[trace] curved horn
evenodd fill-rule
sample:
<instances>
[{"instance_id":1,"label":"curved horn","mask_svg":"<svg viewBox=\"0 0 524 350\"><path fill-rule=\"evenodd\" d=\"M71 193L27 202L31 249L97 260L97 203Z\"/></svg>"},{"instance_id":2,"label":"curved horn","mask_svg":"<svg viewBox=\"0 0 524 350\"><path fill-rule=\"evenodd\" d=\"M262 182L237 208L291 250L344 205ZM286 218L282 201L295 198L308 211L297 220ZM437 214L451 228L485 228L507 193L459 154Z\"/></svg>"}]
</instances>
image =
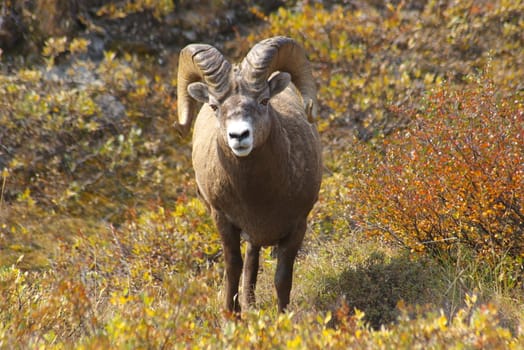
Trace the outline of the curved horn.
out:
<instances>
[{"instance_id":1,"label":"curved horn","mask_svg":"<svg viewBox=\"0 0 524 350\"><path fill-rule=\"evenodd\" d=\"M242 62L241 67L242 71L246 73L244 77L247 82L257 90L263 89L269 76L276 71L281 71L291 73L292 80L302 96L304 107L309 121L313 122L317 115L318 105L316 95L317 89L312 74L311 65L307 58L304 50L297 42L290 38L282 36L278 36L263 40L254 46L249 52Z\"/></svg>"},{"instance_id":2,"label":"curved horn","mask_svg":"<svg viewBox=\"0 0 524 350\"><path fill-rule=\"evenodd\" d=\"M197 102L189 94L187 90L189 84L199 81L205 82L214 94L220 95L227 89L231 65L217 49L210 45L204 44L190 44L183 48L179 56L179 64L177 80L177 89L178 121L175 125L183 137L189 132L194 118L197 112Z\"/></svg>"}]
</instances>

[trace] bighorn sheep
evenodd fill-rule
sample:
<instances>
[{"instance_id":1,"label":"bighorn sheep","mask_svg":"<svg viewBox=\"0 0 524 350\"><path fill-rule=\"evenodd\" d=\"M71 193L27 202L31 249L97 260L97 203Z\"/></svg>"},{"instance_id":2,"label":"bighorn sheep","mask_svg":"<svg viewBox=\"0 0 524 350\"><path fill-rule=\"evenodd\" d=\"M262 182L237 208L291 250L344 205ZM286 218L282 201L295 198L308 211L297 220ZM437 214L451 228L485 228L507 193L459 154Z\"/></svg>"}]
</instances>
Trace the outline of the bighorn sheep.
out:
<instances>
[{"instance_id":1,"label":"bighorn sheep","mask_svg":"<svg viewBox=\"0 0 524 350\"><path fill-rule=\"evenodd\" d=\"M318 197L322 174L321 147L318 133L313 122L317 110L316 89L309 62L302 47L288 37L273 37L257 43L239 64L231 65L215 47L204 44L190 44L180 52L178 76L178 130L187 135L196 113L197 101L204 103L196 119L194 128L192 158L199 194L208 206L222 239L226 270L225 308L239 314L241 309L237 295L243 266L243 302L245 306L254 304L260 247L277 245L277 266L274 280L277 292L279 311L284 311L289 302L294 261L305 234L307 217ZM240 244L241 236L247 241L244 263L242 259Z\"/></svg>"}]
</instances>

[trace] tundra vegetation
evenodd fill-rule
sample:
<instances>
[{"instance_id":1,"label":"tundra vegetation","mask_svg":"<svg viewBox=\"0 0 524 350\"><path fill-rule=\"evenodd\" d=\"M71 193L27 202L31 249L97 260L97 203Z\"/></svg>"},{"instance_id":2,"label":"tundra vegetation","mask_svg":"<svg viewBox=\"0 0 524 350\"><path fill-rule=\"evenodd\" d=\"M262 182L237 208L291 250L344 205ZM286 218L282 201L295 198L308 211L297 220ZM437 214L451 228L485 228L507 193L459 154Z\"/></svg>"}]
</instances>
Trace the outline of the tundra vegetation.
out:
<instances>
[{"instance_id":1,"label":"tundra vegetation","mask_svg":"<svg viewBox=\"0 0 524 350\"><path fill-rule=\"evenodd\" d=\"M0 348L370 348L524 348L523 230L524 146L524 1L366 1L282 2L282 8L262 7L265 2L212 1L213 19L200 1L3 1L2 44L0 77ZM179 48L197 39L215 46L236 62L260 39L283 34L297 40L307 51L319 92L319 128L323 144L324 174L319 200L312 212L303 247L295 264L294 287L288 313L277 314L273 278L276 262L268 249L262 249L255 310L246 310L243 320L230 319L222 310L224 268L219 235L196 191L189 140L180 138L171 126L177 113L176 70ZM250 23L239 21L234 9L251 11Z\"/></svg>"}]
</instances>

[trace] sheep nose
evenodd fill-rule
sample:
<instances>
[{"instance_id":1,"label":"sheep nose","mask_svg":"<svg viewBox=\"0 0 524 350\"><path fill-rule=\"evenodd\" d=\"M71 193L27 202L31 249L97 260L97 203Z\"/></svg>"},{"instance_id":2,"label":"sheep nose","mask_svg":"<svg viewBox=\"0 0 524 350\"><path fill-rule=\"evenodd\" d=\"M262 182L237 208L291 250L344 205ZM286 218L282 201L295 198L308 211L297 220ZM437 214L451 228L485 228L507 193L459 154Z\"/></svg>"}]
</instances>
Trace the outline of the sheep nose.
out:
<instances>
[{"instance_id":1,"label":"sheep nose","mask_svg":"<svg viewBox=\"0 0 524 350\"><path fill-rule=\"evenodd\" d=\"M248 130L244 130L244 131L240 133L234 132L229 132L228 135L231 139L235 139L239 141L239 142L249 137L250 135L250 131Z\"/></svg>"}]
</instances>

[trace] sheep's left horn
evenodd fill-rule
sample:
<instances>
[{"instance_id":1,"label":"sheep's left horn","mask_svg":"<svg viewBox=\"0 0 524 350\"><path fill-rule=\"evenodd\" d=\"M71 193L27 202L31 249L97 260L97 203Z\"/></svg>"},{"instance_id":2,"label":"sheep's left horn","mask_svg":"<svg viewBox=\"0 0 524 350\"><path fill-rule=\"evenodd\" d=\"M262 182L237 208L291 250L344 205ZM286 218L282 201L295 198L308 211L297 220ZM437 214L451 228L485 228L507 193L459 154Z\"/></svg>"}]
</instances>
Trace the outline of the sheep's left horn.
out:
<instances>
[{"instance_id":1,"label":"sheep's left horn","mask_svg":"<svg viewBox=\"0 0 524 350\"><path fill-rule=\"evenodd\" d=\"M187 90L189 84L199 81L205 82L213 93L219 95L223 94L228 87L229 73L232 66L217 49L210 45L204 44L190 44L183 48L179 56L179 64L177 80L178 118L177 128L183 136L187 135L197 111L197 102L190 97Z\"/></svg>"},{"instance_id":2,"label":"sheep's left horn","mask_svg":"<svg viewBox=\"0 0 524 350\"><path fill-rule=\"evenodd\" d=\"M255 90L259 90L263 89L269 76L276 71L282 71L290 74L293 82L301 94L305 110L309 121L313 122L317 116L318 105L316 95L317 91L314 79L313 80L311 65L303 48L294 40L290 38L281 36L266 39L258 43L252 48L244 59L241 64L241 68L244 74L244 78L250 86L253 86Z\"/></svg>"}]
</instances>

